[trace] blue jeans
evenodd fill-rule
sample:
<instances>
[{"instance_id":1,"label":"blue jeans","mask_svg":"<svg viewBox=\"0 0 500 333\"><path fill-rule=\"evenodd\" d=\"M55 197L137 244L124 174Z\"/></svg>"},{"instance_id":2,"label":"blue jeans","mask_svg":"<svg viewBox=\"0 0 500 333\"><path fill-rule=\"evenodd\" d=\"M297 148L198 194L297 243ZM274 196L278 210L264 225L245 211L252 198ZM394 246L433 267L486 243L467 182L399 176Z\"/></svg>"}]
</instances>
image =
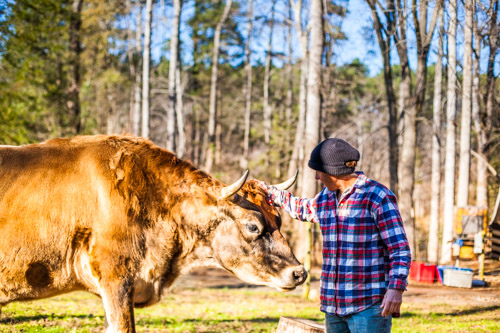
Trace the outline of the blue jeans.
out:
<instances>
[{"instance_id":1,"label":"blue jeans","mask_svg":"<svg viewBox=\"0 0 500 333\"><path fill-rule=\"evenodd\" d=\"M381 302L379 302L360 312L348 316L342 317L336 315L326 314L325 318L326 330L327 333L391 333L392 316L383 317L381 314L383 310L380 308Z\"/></svg>"}]
</instances>

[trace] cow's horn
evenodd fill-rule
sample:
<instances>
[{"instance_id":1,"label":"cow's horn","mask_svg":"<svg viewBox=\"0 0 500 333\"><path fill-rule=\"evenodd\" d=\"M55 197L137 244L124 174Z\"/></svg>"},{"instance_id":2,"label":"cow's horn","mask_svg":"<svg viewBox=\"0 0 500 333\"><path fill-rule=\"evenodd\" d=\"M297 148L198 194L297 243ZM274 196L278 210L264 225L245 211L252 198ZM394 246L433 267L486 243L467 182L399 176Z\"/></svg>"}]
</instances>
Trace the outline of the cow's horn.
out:
<instances>
[{"instance_id":1,"label":"cow's horn","mask_svg":"<svg viewBox=\"0 0 500 333\"><path fill-rule=\"evenodd\" d=\"M298 169L293 176L284 182L281 183L273 186L279 189L280 190L286 190L292 186L295 182L297 178L298 174Z\"/></svg>"},{"instance_id":2,"label":"cow's horn","mask_svg":"<svg viewBox=\"0 0 500 333\"><path fill-rule=\"evenodd\" d=\"M246 170L243 176L238 180L232 184L222 188L221 193L222 198L225 199L230 197L237 193L239 190L244 184L249 174L249 170Z\"/></svg>"}]
</instances>

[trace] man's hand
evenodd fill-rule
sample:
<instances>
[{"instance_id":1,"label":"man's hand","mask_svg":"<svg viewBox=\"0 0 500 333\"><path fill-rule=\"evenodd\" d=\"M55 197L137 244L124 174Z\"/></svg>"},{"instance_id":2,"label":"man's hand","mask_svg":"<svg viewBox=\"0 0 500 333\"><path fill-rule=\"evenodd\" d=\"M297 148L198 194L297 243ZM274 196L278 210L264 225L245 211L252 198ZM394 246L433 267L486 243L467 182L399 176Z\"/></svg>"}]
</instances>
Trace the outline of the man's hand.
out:
<instances>
[{"instance_id":1,"label":"man's hand","mask_svg":"<svg viewBox=\"0 0 500 333\"><path fill-rule=\"evenodd\" d=\"M381 308L383 308L381 315L385 317L390 315L394 313L395 314L399 314L400 312L400 307L402 303L402 298L403 290L395 289L388 289L385 295L381 305Z\"/></svg>"},{"instance_id":2,"label":"man's hand","mask_svg":"<svg viewBox=\"0 0 500 333\"><path fill-rule=\"evenodd\" d=\"M272 206L274 206L274 202L268 196L271 189L271 188L268 184L264 182L259 180L255 180L257 184L266 194L266 201Z\"/></svg>"},{"instance_id":3,"label":"man's hand","mask_svg":"<svg viewBox=\"0 0 500 333\"><path fill-rule=\"evenodd\" d=\"M267 193L269 192L270 188L270 186L266 183L264 181L256 180L255 181L261 189L265 191Z\"/></svg>"}]
</instances>

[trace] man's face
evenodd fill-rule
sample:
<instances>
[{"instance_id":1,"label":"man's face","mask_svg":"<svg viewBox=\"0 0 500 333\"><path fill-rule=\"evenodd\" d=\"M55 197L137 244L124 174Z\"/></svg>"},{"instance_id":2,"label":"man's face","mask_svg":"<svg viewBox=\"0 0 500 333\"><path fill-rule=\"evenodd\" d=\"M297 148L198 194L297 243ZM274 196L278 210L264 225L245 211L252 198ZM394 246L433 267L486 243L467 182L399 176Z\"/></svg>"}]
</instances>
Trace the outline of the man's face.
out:
<instances>
[{"instance_id":1,"label":"man's face","mask_svg":"<svg viewBox=\"0 0 500 333\"><path fill-rule=\"evenodd\" d=\"M340 188L340 183L339 185L338 180L336 177L332 176L320 171L316 171L315 179L320 181L321 182L327 187L329 191L335 191Z\"/></svg>"}]
</instances>

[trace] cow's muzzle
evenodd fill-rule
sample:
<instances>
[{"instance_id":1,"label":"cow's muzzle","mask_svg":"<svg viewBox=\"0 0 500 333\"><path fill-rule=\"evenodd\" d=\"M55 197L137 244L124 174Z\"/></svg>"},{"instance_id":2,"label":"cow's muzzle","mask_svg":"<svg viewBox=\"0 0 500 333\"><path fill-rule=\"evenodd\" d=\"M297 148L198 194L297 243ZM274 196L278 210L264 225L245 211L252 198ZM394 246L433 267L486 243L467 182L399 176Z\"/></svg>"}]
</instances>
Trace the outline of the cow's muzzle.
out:
<instances>
[{"instance_id":1,"label":"cow's muzzle","mask_svg":"<svg viewBox=\"0 0 500 333\"><path fill-rule=\"evenodd\" d=\"M294 266L284 269L281 273L279 279L275 283L278 288L279 289L287 291L288 290L293 290L297 286L303 283L306 279L308 275L307 271L305 270L304 266L300 265L298 266Z\"/></svg>"}]
</instances>

